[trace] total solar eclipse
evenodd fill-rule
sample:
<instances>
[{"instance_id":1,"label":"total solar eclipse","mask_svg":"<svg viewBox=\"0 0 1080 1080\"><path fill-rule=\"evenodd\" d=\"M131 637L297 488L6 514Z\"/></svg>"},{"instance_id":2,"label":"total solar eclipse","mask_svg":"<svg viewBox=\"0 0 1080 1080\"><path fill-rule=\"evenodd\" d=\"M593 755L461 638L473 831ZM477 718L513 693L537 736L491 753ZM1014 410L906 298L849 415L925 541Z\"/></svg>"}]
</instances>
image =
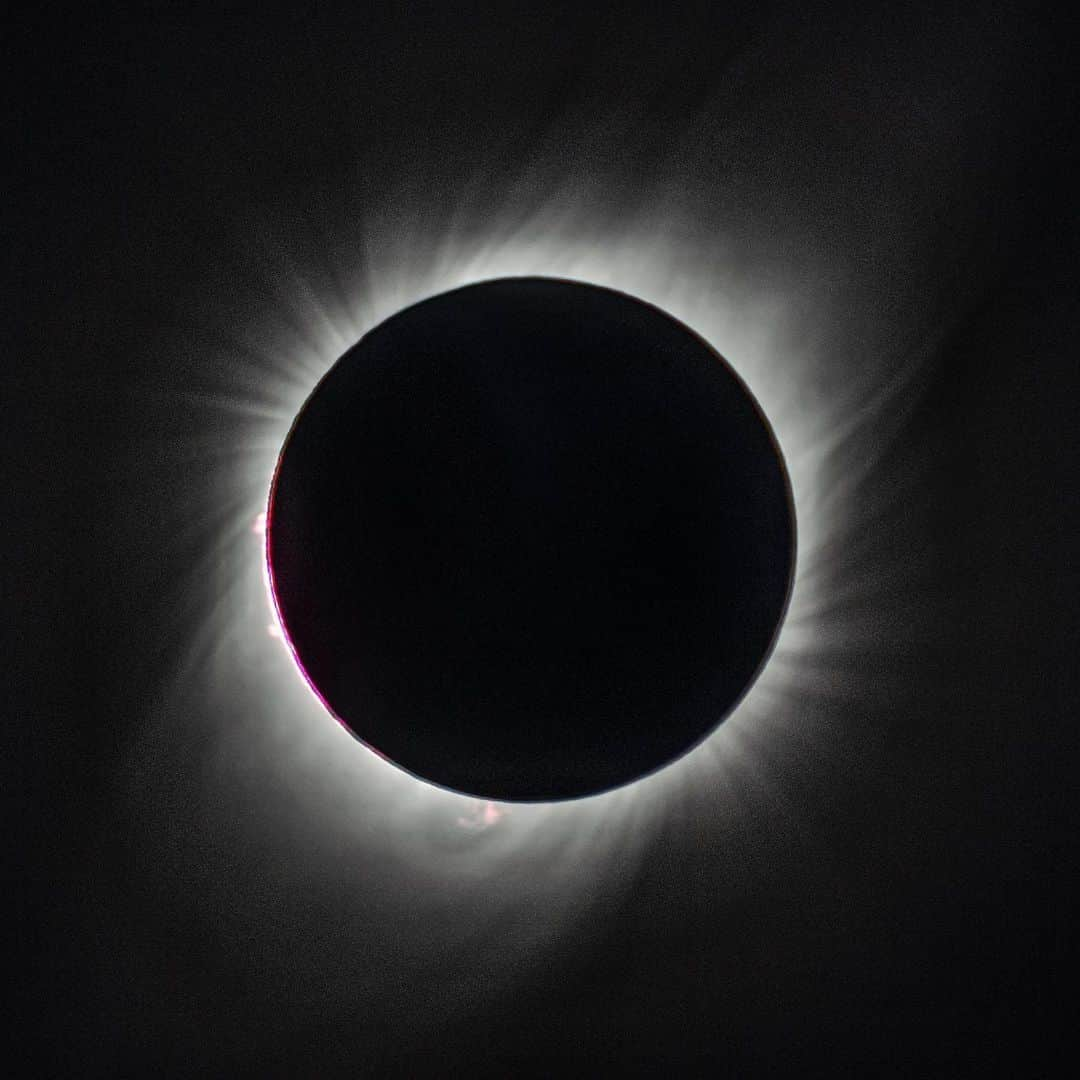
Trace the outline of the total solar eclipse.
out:
<instances>
[{"instance_id":1,"label":"total solar eclipse","mask_svg":"<svg viewBox=\"0 0 1080 1080\"><path fill-rule=\"evenodd\" d=\"M767 659L785 610L793 573L795 527L787 472L771 428L746 386L720 355L686 326L652 305L611 289L550 278L506 278L459 288L405 308L370 331L329 369L297 415L278 459L267 517L267 560L273 597L287 641L311 686L338 720L374 751L419 778L463 793L498 800L559 800L599 793L649 774L693 749L729 715Z\"/></svg>"}]
</instances>

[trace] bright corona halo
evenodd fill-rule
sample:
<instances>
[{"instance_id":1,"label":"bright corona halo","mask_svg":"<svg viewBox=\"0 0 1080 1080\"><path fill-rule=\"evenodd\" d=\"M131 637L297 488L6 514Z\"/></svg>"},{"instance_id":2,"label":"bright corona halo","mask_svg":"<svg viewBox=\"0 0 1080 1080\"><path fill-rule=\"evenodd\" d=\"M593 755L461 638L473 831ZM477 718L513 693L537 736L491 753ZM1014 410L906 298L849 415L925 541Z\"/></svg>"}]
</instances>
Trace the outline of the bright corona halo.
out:
<instances>
[{"instance_id":1,"label":"bright corona halo","mask_svg":"<svg viewBox=\"0 0 1080 1080\"><path fill-rule=\"evenodd\" d=\"M795 528L788 475L770 426L742 381L718 354L686 326L649 304L611 289L551 278L507 278L466 286L407 307L371 330L328 371L298 413L277 461L267 520L267 563L275 606L295 660L330 712L374 751L417 777L463 793L498 800L558 800L593 794L633 781L676 760L708 736L743 697L770 652L784 614L793 573Z\"/></svg>"}]
</instances>

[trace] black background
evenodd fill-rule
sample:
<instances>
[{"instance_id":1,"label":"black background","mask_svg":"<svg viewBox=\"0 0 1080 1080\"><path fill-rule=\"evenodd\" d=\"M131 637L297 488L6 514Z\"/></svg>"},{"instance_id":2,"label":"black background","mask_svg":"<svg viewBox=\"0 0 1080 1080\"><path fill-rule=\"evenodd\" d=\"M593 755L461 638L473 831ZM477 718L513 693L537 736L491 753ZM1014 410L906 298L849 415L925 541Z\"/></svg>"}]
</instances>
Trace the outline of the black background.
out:
<instances>
[{"instance_id":1,"label":"black background","mask_svg":"<svg viewBox=\"0 0 1080 1080\"><path fill-rule=\"evenodd\" d=\"M1053 1075L1069 1056L1075 767L1076 244L1071 43L1046 10L1032 5L782 6L458 5L436 3L220 13L202 22L173 9L40 8L8 16L3 369L5 696L9 897L15 899L11 1075L469 1075L817 1073L966 1075L1008 1059L1025 1075ZM872 638L832 648L804 705L822 720L771 779L812 843L791 842L764 811L732 828L697 794L647 836L625 889L582 913L550 947L523 956L498 993L480 993L483 960L459 956L451 977L443 945L470 916L455 900L427 921L392 915L409 877L387 871L365 949L346 931L375 901L328 874L277 892L266 887L318 839L249 783L243 796L264 813L265 851L203 843L237 802L184 802L208 729L177 719L173 747L132 800L131 752L208 600L187 572L231 508L186 440L195 427L176 390L212 378L209 343L227 327L261 320L271 299L252 282L234 232L255 211L310 260L347 241L334 222L403 214L417 230L440 230L479 177L506 220L564 192L566 177L585 177L596 216L607 228L678 208L694 251L715 250L762 284L830 273L833 302L818 320L825 348L853 379L863 361L921 350L917 395L849 440L847 460L870 463L851 495L861 512L820 557L821 596ZM518 883L502 911L528 919L528 886ZM493 950L512 948L518 921L491 927ZM394 964L405 946L430 956L429 967ZM914 549L921 572L887 577Z\"/></svg>"}]
</instances>

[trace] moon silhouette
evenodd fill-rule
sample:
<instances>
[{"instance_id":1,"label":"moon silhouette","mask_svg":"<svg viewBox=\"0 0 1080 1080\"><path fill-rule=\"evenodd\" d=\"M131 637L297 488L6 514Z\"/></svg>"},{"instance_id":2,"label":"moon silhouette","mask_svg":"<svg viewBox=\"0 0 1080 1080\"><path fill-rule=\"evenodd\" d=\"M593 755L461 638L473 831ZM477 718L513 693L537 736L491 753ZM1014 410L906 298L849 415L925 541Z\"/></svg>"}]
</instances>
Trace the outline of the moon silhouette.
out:
<instances>
[{"instance_id":1,"label":"moon silhouette","mask_svg":"<svg viewBox=\"0 0 1080 1080\"><path fill-rule=\"evenodd\" d=\"M629 783L685 755L728 717L766 660L784 615L794 570L795 526L787 471L771 428L748 389L724 359L689 328L649 303L607 288L550 278L507 278L466 286L407 307L370 331L327 372L299 412L279 456L267 514L267 559L273 597L286 638L308 681L333 715L370 748L409 773L442 787L488 799L533 801L578 798Z\"/></svg>"}]
</instances>

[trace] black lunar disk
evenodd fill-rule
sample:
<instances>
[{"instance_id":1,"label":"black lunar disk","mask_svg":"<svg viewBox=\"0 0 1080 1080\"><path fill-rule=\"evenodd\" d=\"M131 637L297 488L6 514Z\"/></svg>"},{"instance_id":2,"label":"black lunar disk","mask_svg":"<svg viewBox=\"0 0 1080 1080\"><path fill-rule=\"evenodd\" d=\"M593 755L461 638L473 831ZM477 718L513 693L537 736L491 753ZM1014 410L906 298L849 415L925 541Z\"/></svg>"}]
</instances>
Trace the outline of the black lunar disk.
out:
<instances>
[{"instance_id":1,"label":"black lunar disk","mask_svg":"<svg viewBox=\"0 0 1080 1080\"><path fill-rule=\"evenodd\" d=\"M297 417L279 458L268 514L267 553L274 596L288 640L310 683L340 721L374 750L419 778L479 797L509 800L565 799L603 791L648 774L694 747L723 720L750 685L772 646L787 602L793 567L794 523L787 474L771 430L748 390L723 359L688 328L651 305L610 289L555 279L516 277L467 286L408 307L366 334L322 379Z\"/></svg>"}]
</instances>

